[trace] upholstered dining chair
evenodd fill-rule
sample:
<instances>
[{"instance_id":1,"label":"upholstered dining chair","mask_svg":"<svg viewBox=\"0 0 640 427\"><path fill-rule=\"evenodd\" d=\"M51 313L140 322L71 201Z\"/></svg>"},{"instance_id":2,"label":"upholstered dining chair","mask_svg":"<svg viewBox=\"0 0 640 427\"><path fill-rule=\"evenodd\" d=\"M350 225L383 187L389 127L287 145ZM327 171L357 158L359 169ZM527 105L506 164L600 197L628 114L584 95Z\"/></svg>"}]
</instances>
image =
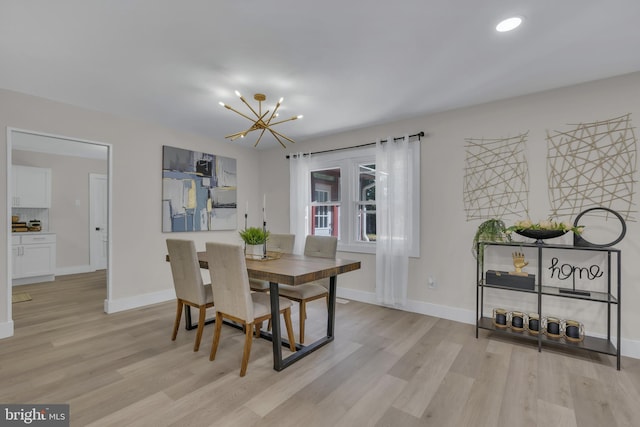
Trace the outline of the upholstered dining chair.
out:
<instances>
[{"instance_id":1,"label":"upholstered dining chair","mask_svg":"<svg viewBox=\"0 0 640 427\"><path fill-rule=\"evenodd\" d=\"M295 234L270 234L267 240L267 252L277 252L289 254L293 253L294 244L295 244ZM267 281L256 279L250 279L250 284L251 290L258 292L269 292L269 282Z\"/></svg>"},{"instance_id":2,"label":"upholstered dining chair","mask_svg":"<svg viewBox=\"0 0 640 427\"><path fill-rule=\"evenodd\" d=\"M298 302L300 307L299 334L299 340L301 344L304 343L306 313L306 303L321 298L325 298L328 306L329 291L329 278L326 278L296 286L280 284L279 289L280 296ZM337 247L337 238L333 236L319 236L307 235L305 242L304 255L312 257L329 258L335 259Z\"/></svg>"},{"instance_id":3,"label":"upholstered dining chair","mask_svg":"<svg viewBox=\"0 0 640 427\"><path fill-rule=\"evenodd\" d=\"M245 257L242 246L222 243L207 242L206 248L213 293L216 304L216 323L210 356L210 360L214 360L220 340L221 330L224 318L242 324L245 330L245 341L240 373L241 377L245 375L250 355L254 326L256 335L259 335L259 326L263 321L271 319L271 311L270 296L265 293L252 293L250 289ZM295 340L291 320L291 301L280 297L280 312L284 317L291 351L295 351Z\"/></svg>"},{"instance_id":4,"label":"upholstered dining chair","mask_svg":"<svg viewBox=\"0 0 640 427\"><path fill-rule=\"evenodd\" d=\"M194 350L198 352L205 323L206 309L214 305L213 300L211 285L203 283L200 267L194 242L190 240L167 239L166 243L169 255L174 286L177 299L177 305L176 314L172 336L172 340L176 339L179 326L184 305L186 305L198 308L199 314L196 337L194 346Z\"/></svg>"}]
</instances>

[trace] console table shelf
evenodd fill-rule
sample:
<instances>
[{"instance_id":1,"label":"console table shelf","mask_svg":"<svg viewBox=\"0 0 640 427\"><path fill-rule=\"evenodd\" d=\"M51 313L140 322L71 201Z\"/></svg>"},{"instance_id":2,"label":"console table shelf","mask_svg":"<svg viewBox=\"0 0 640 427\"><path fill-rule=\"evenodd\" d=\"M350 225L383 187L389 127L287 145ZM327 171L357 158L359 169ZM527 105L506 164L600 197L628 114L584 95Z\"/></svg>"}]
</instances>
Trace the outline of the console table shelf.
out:
<instances>
[{"instance_id":1,"label":"console table shelf","mask_svg":"<svg viewBox=\"0 0 640 427\"><path fill-rule=\"evenodd\" d=\"M568 245L525 243L521 242L479 242L476 248L477 252L476 338L480 328L507 336L537 342L539 351L547 345L578 349L615 356L618 371L620 369L621 313L621 251L615 248L579 247ZM606 258L606 266L601 279L606 284L601 291L590 291L586 294L560 292L562 288L545 284L542 272L543 254L547 250L601 252ZM549 336L542 330L543 308L543 297L565 299L567 306L577 300L588 301L598 304L604 304L607 310L606 339L587 335L580 341L570 340L563 336L557 337ZM523 248L532 248L536 254L537 268L534 289L527 289L486 283L485 272L485 250L493 246L502 246L518 248L517 252L522 252ZM501 290L507 292L517 292L537 296L538 333L532 333L526 329L512 328L508 325L497 327L493 318L485 315L484 311L485 289ZM615 326L615 344L612 338L612 326Z\"/></svg>"}]
</instances>

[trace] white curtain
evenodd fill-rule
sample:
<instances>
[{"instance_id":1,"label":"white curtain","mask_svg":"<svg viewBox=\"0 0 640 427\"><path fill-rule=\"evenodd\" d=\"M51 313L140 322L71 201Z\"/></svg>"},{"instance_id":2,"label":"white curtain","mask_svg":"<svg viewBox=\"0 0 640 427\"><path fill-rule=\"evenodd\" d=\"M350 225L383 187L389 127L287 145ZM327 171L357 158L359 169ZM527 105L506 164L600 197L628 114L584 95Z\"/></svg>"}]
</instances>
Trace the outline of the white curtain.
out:
<instances>
[{"instance_id":1,"label":"white curtain","mask_svg":"<svg viewBox=\"0 0 640 427\"><path fill-rule=\"evenodd\" d=\"M290 154L290 232L296 236L295 239L294 253L299 254L303 254L305 240L310 231L309 213L310 195L310 175L311 154L296 153L298 154Z\"/></svg>"},{"instance_id":2,"label":"white curtain","mask_svg":"<svg viewBox=\"0 0 640 427\"><path fill-rule=\"evenodd\" d=\"M410 250L410 243L408 235L411 222L410 177L411 151L409 145L409 138L407 134L405 137L396 141L391 137L387 138L386 142L377 141L376 146L376 216L377 230L376 253L376 290L378 302L385 305L396 306L405 306L407 299L408 273L408 262Z\"/></svg>"}]
</instances>

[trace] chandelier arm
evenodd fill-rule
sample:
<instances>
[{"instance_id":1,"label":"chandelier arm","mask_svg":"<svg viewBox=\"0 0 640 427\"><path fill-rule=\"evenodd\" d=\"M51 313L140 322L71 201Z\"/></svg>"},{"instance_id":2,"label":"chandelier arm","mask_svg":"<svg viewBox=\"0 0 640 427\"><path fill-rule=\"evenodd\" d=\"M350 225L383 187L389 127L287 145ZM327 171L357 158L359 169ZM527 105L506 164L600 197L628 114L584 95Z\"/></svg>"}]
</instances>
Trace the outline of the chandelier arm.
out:
<instances>
[{"instance_id":1,"label":"chandelier arm","mask_svg":"<svg viewBox=\"0 0 640 427\"><path fill-rule=\"evenodd\" d=\"M259 136L255 144L254 143L254 147L258 147L257 146L264 134L267 129L268 128L263 128L262 131Z\"/></svg>"},{"instance_id":2,"label":"chandelier arm","mask_svg":"<svg viewBox=\"0 0 640 427\"><path fill-rule=\"evenodd\" d=\"M274 110L269 118L266 123L266 125L267 127L271 125L271 120L275 117L276 117L277 110L278 110L281 104L282 103L278 102Z\"/></svg>"},{"instance_id":3,"label":"chandelier arm","mask_svg":"<svg viewBox=\"0 0 640 427\"><path fill-rule=\"evenodd\" d=\"M286 148L285 144L280 140L276 134L277 132L274 131L270 128L267 129L272 133L272 134L274 137L280 144L283 148ZM284 137L287 139L290 139L288 138ZM282 134L281 136L283 136Z\"/></svg>"},{"instance_id":4,"label":"chandelier arm","mask_svg":"<svg viewBox=\"0 0 640 427\"><path fill-rule=\"evenodd\" d=\"M274 130L270 128L269 129L272 133L273 134L285 139L291 142L291 143L295 143L295 141L279 132Z\"/></svg>"},{"instance_id":5,"label":"chandelier arm","mask_svg":"<svg viewBox=\"0 0 640 427\"><path fill-rule=\"evenodd\" d=\"M261 115L256 112L251 106L244 98L245 97L240 97L241 101L251 110L256 117L260 118L261 116ZM260 110L261 112L261 101L258 101ZM262 116L263 118L264 116L264 115Z\"/></svg>"},{"instance_id":6,"label":"chandelier arm","mask_svg":"<svg viewBox=\"0 0 640 427\"><path fill-rule=\"evenodd\" d=\"M226 108L232 111L249 120L253 122L257 121L255 119L255 118L250 117L238 111L232 107L229 106L225 104L225 108ZM261 117L259 116L255 115L258 117Z\"/></svg>"},{"instance_id":7,"label":"chandelier arm","mask_svg":"<svg viewBox=\"0 0 640 427\"><path fill-rule=\"evenodd\" d=\"M276 122L271 124L271 126L275 126L275 125L290 121L299 119L298 118L298 116L293 116L293 117Z\"/></svg>"}]
</instances>

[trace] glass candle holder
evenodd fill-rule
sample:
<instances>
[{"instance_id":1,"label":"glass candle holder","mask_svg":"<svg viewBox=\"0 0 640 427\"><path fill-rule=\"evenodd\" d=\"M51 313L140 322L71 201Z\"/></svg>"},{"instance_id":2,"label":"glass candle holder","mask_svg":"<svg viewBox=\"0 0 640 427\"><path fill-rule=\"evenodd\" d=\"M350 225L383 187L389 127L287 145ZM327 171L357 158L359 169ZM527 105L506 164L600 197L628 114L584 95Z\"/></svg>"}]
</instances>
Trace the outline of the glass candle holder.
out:
<instances>
[{"instance_id":1,"label":"glass candle holder","mask_svg":"<svg viewBox=\"0 0 640 427\"><path fill-rule=\"evenodd\" d=\"M561 320L555 317L548 316L548 317L543 318L543 331L548 337L555 338L560 338L562 335Z\"/></svg>"},{"instance_id":2,"label":"glass candle holder","mask_svg":"<svg viewBox=\"0 0 640 427\"><path fill-rule=\"evenodd\" d=\"M569 341L575 342L579 342L583 341L584 337L584 325L580 322L573 320L564 320L562 326L564 333L565 338Z\"/></svg>"},{"instance_id":3,"label":"glass candle holder","mask_svg":"<svg viewBox=\"0 0 640 427\"><path fill-rule=\"evenodd\" d=\"M525 318L524 317L524 313L517 311L512 311L509 316L510 324L512 330L517 331L523 331L524 329Z\"/></svg>"},{"instance_id":4,"label":"glass candle holder","mask_svg":"<svg viewBox=\"0 0 640 427\"><path fill-rule=\"evenodd\" d=\"M507 317L508 312L504 309L499 308L495 308L493 311L493 322L496 327L501 328L505 328L508 326Z\"/></svg>"},{"instance_id":5,"label":"glass candle holder","mask_svg":"<svg viewBox=\"0 0 640 427\"><path fill-rule=\"evenodd\" d=\"M536 335L539 333L540 329L540 321L538 313L530 313L525 316L525 326L527 330L530 334Z\"/></svg>"}]
</instances>

